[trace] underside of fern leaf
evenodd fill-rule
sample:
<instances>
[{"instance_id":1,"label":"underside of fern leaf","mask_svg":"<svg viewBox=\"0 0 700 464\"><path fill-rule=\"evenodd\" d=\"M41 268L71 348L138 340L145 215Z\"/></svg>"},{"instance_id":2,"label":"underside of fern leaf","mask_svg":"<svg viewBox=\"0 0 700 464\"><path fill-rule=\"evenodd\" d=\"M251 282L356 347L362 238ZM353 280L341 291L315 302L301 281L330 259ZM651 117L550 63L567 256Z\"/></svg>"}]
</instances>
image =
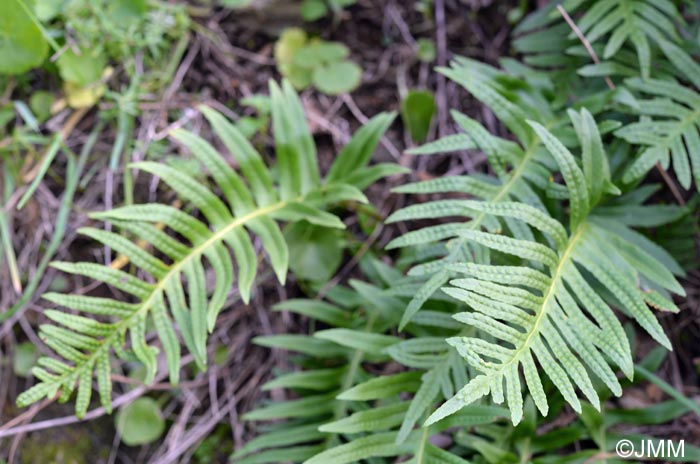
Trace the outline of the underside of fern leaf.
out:
<instances>
[{"instance_id":1,"label":"underside of fern leaf","mask_svg":"<svg viewBox=\"0 0 700 464\"><path fill-rule=\"evenodd\" d=\"M366 201L360 189L380 177L401 171L393 165L366 166L379 139L393 119L393 114L383 113L374 118L358 132L338 156L326 180L320 177L314 142L306 124L300 101L288 83L281 88L273 82L270 86L276 153L276 166L267 166L260 155L232 123L210 108L202 107L202 112L239 167L241 175L203 138L183 130L173 131L172 137L186 148L203 166L224 199L186 170L152 162L135 163L131 167L152 174L167 184L179 198L201 216L164 204L130 205L90 216L116 226L118 232L89 228L81 229L80 233L105 245L126 258L140 273L134 274L94 263L54 263L54 267L68 273L85 276L107 284L129 296L129 302L79 295L46 294L45 299L78 313L50 310L45 313L56 325L43 325L39 336L60 358L42 357L33 372L40 382L18 397L18 405L28 405L44 397L53 397L60 391L61 400L67 400L77 385L76 413L81 418L89 406L92 390L92 377L95 372L101 402L107 410L111 409L111 352L134 357L146 367L148 383L156 374L158 349L146 342L147 327L152 323L157 332L172 384L178 383L180 373L181 350L175 323L185 345L200 367L207 365L206 340L236 280L242 301L248 302L259 265L253 240L258 239L278 279L284 283L290 254L277 221L306 221L320 226L343 228L342 220L324 209L341 201ZM213 286L206 276L209 269L214 274Z\"/></svg>"},{"instance_id":2,"label":"underside of fern leaf","mask_svg":"<svg viewBox=\"0 0 700 464\"><path fill-rule=\"evenodd\" d=\"M446 215L461 215L472 219L462 225L435 226L409 233L396 240L393 247L447 239L465 241L471 250L462 262L450 263L447 270L458 274L442 292L470 306L471 311L455 314L456 319L476 329L480 335L454 337L448 340L479 374L434 413L426 423L431 424L490 394L496 403L507 401L514 424L522 420L523 400L520 372L522 368L527 389L542 414L547 414L548 407L540 375L544 372L574 409L581 411L578 389L595 407L599 407L599 400L588 372L593 372L614 394L621 395L621 388L608 360L630 377L633 371L631 354L622 326L612 310L613 306L638 322L655 340L670 349L670 343L649 306L662 311L677 311L668 292L685 293L664 261L674 261L664 252L642 240L625 224L610 219L601 201L611 189L608 163L598 129L589 112L569 112L581 149L581 167L567 147L542 125L532 121L528 123L551 157L565 182L564 195L569 202L568 228L544 209L520 202L459 200L459 208ZM423 209L418 205L396 213L399 219L420 219ZM491 263L491 253L509 256L511 264ZM508 220L524 224L526 229L509 226ZM481 218L477 227L472 226L476 218ZM503 224L512 236L503 233ZM672 269L682 273L676 264Z\"/></svg>"},{"instance_id":3,"label":"underside of fern leaf","mask_svg":"<svg viewBox=\"0 0 700 464\"><path fill-rule=\"evenodd\" d=\"M494 111L497 117L523 142L521 146L511 141L491 135L481 124L465 115L455 111L452 116L464 132L411 151L416 155L430 154L467 149L480 149L485 153L496 176L465 176L446 178L401 186L395 189L396 193L428 194L433 193L465 193L484 201L521 201L544 209L542 201L534 189L548 185L551 172L551 161L525 122L526 111L543 120L553 117L548 113L540 114L538 109L529 105L533 95L528 92L518 98L503 86L502 82L513 77L482 63L460 57L441 72L465 88ZM468 240L458 237L445 250L445 254L411 269L411 275L427 279L409 303L400 327L404 327L426 302L449 278L448 266L463 259L469 251ZM390 248L420 243L433 244L452 236L451 231L458 229L500 228L487 214L478 214L468 223L447 223L426 231L417 231L398 238L390 244ZM441 200L433 203L414 205L392 214L388 219L389 223L404 220L461 216L465 208L459 200ZM506 225L518 237L529 238L531 234L524 222L507 218ZM526 86L519 80L514 86Z\"/></svg>"}]
</instances>

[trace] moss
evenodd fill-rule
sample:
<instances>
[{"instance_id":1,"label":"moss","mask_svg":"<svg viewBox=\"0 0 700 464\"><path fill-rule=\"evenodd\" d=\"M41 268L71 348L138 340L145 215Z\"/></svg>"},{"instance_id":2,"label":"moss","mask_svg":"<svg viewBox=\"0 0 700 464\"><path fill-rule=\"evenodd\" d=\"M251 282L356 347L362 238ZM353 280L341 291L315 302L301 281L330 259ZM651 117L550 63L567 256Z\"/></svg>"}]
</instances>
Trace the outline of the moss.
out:
<instances>
[{"instance_id":1,"label":"moss","mask_svg":"<svg viewBox=\"0 0 700 464\"><path fill-rule=\"evenodd\" d=\"M57 462L68 464L89 464L93 462L95 454L92 441L82 430L78 429L73 430L66 429L62 430L54 430L49 433L35 434L23 440L19 453L19 463L24 464L43 464Z\"/></svg>"}]
</instances>

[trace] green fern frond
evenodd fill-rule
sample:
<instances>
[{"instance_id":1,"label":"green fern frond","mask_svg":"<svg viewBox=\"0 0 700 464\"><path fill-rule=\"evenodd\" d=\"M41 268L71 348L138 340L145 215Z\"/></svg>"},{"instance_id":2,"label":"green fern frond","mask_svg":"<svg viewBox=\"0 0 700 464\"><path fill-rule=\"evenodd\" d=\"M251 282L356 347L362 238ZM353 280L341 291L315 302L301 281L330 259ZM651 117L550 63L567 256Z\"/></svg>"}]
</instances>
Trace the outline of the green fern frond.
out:
<instances>
[{"instance_id":1,"label":"green fern frond","mask_svg":"<svg viewBox=\"0 0 700 464\"><path fill-rule=\"evenodd\" d=\"M447 148L478 148L486 154L497 176L491 177L477 175L443 178L401 186L395 189L395 193L461 193L486 201L522 201L540 209L545 207L535 189L544 189L550 182L551 160L530 127L523 122L526 114L537 114L544 120L555 117L540 105L532 106L529 102L537 102L538 98L526 93L519 97L504 86L504 82L515 81L514 88L527 88L526 84L492 67L464 58L459 58L441 72L465 88L490 107L501 121L517 135L523 146L492 135L476 121L461 113L453 111L453 118L465 132L444 141L433 142L410 153L427 154ZM494 231L502 226L486 214L471 214L461 201L441 201L411 206L395 213L387 219L388 223L423 218L470 217L472 221L445 224L411 232L391 242L389 248L421 246L433 246L448 238L455 237L447 249L446 255L422 264L426 281L415 293L404 314L399 328L405 327L427 300L449 280L448 264L463 260L468 250L467 240L453 232L458 229L476 230L484 226ZM508 218L505 225L520 238L532 238L532 233L529 227L520 220ZM414 268L413 275L420 273Z\"/></svg>"},{"instance_id":2,"label":"green fern frond","mask_svg":"<svg viewBox=\"0 0 700 464\"><path fill-rule=\"evenodd\" d=\"M486 154L495 176L476 175L442 178L402 186L395 189L395 193L424 194L428 193L465 194L480 200L496 202L519 201L541 210L545 209L542 192L549 193L558 186L550 181L556 165L535 132L525 121L527 115L535 115L571 147L578 147L581 143L576 131L589 131L593 129L578 123L573 129L561 123L561 116L552 113L540 90L531 87L525 82L492 67L464 58L457 58L449 68L440 70L490 107L501 121L518 136L520 144L492 135L476 121L454 110L452 116L464 133L431 143L412 151L412 154L430 154L445 149L463 149L478 148ZM405 312L400 328L404 327L418 312L426 300L438 291L450 278L449 264L465 260L476 245L454 231L459 230L477 230L483 227L494 232L507 228L517 238L534 240L533 229L519 218L505 217L502 224L487 214L479 212L475 214L460 200L440 200L435 202L409 206L391 215L386 222L392 222L432 218L469 218L468 222L451 222L411 232L391 242L389 248L433 247L442 243L446 244L446 253L413 267L411 275L424 277L425 282L415 293ZM593 177L609 189L611 184L607 164L586 167L600 169L603 174ZM598 140L595 146L581 147L590 154L591 163L597 163L602 147ZM618 127L618 124L601 124L601 130L606 132ZM488 248L482 247L478 251L488 261ZM586 122L596 128L592 118Z\"/></svg>"},{"instance_id":3,"label":"green fern frond","mask_svg":"<svg viewBox=\"0 0 700 464\"><path fill-rule=\"evenodd\" d=\"M617 396L623 391L606 358L611 360L630 378L633 372L631 354L623 328L611 309L613 305L637 321L655 340L670 349L670 343L648 304L659 309L677 311L667 292L684 293L673 274L638 242L628 239L630 229L610 226L610 220L596 215L595 205L604 192L604 183L594 175L606 179L607 161L595 123L589 113L584 110L570 115L582 144L583 170L570 151L545 128L536 122L528 122L556 161L566 185L570 209L568 230L548 213L514 202L474 202L469 207L495 217L518 218L539 232L543 238L537 241L513 238L488 231L467 230L456 233L481 246L522 259L521 265L511 266L472 262L453 265L464 277L452 280L444 292L469 306L474 311L459 313L453 317L489 336L461 336L447 339L478 373L458 393L439 408L425 423L429 426L490 393L495 403L507 402L514 425L523 418L523 400L520 367L524 375L526 386L541 414L546 415L549 408L540 375L544 371L574 410L582 411L577 388L594 407L599 408L599 400L588 372L592 372ZM612 297L601 296L601 287Z\"/></svg>"},{"instance_id":4,"label":"green fern frond","mask_svg":"<svg viewBox=\"0 0 700 464\"><path fill-rule=\"evenodd\" d=\"M631 43L635 49L643 78L648 78L650 74L652 53L649 38L657 43L669 39L679 41L680 37L676 31L676 25L682 23L683 19L673 2L666 0L597 0L593 2L583 2L579 0L568 0L563 3L564 8L570 11L581 10L586 12L577 21L577 25L588 41L594 43L606 37L606 44L601 58L608 59L616 55L625 43Z\"/></svg>"},{"instance_id":5,"label":"green fern frond","mask_svg":"<svg viewBox=\"0 0 700 464\"><path fill-rule=\"evenodd\" d=\"M172 137L190 151L211 176L223 199L183 169L152 162L135 163L131 167L149 173L163 181L184 201L201 214L201 218L171 206L159 204L132 205L89 215L94 219L111 222L120 232L83 228L80 232L126 257L144 278L95 263L54 263L54 267L71 274L82 275L114 287L130 297L131 304L83 295L46 294L45 299L79 313L47 311L47 317L57 324L41 326L40 337L61 359L42 357L33 372L40 382L19 396L17 403L24 406L59 393L65 401L77 386L76 414L82 418L90 404L93 372L97 378L100 401L107 410L111 410L110 350L121 353L128 333L130 351L146 367L148 383L156 376L158 348L145 342L147 327L152 323L157 332L172 383L177 384L180 374L181 345L172 323L176 322L185 345L200 367L207 365L206 340L226 302L235 279L243 302L249 301L259 265L252 238L259 240L279 281L284 283L290 254L277 221L305 221L325 227L344 228L343 221L323 209L342 201L367 201L358 187L366 185L367 179L403 171L392 166L378 170L367 165L379 139L393 119L394 114L384 113L374 118L357 133L340 154L325 180L320 177L314 142L306 124L300 101L288 83L281 88L273 82L270 86L276 153L276 166L266 166L262 158L235 126L211 108L202 107L201 111L239 166L241 175L203 138L183 130L172 131ZM206 279L207 268L214 272L213 286ZM107 322L98 322L89 316L104 316ZM137 245L137 239L148 246Z\"/></svg>"},{"instance_id":6,"label":"green fern frond","mask_svg":"<svg viewBox=\"0 0 700 464\"><path fill-rule=\"evenodd\" d=\"M676 312L672 294L685 294L676 277L684 273L673 257L635 228L657 227L680 219L687 209L665 205L643 205L655 191L648 185L630 191L616 186L636 147L619 137L604 146L603 137L620 129L620 110L667 119L684 117L676 106L640 103L630 90L669 99L688 110L690 100L672 77L676 67L695 70L692 61L674 51L674 21L682 22L673 4L646 0L579 0L563 2L594 40L594 49L607 61L581 70L581 75L638 75L639 66L648 74L657 46L670 60L654 61L654 80L677 85L665 95L621 85L612 93L598 80L579 79L572 85L570 71L590 62L590 56L553 8L526 21L520 30L535 68L560 68L561 76L506 60L501 65L507 72L461 57L440 71L487 105L515 137L497 138L471 118L453 111L452 117L463 132L412 149L411 154L428 155L460 150L481 150L486 156L492 173L440 178L396 187L395 193L439 195L439 200L410 205L394 213L388 221L437 220L437 225L412 230L390 243L389 248L401 248L400 269L410 267L406 277L371 259L359 263L372 284L353 281L350 289L335 288L327 296L331 302L296 300L279 306L332 327L308 336L258 337L260 345L291 349L302 355L294 362L305 368L276 378L266 388L291 388L299 399L263 407L247 415L248 420L285 420L235 454L234 461L242 463L288 461L313 463L466 462L463 458L481 454L489 462L530 459L535 453L507 451L511 438L537 426L536 412L557 414L566 403L587 416L611 395L622 394L617 368L631 379L634 369L629 341L615 310L635 321L661 345L671 348L656 316L657 311ZM372 375L365 366L390 360L402 367L397 374ZM441 450L429 443L436 434L448 435L456 446ZM660 144L656 132L648 130L647 138L629 142L644 145ZM508 408L475 404L487 396ZM615 118L596 124L594 114ZM507 414L516 427L501 422ZM577 110L564 111L574 100Z\"/></svg>"},{"instance_id":7,"label":"green fern frond","mask_svg":"<svg viewBox=\"0 0 700 464\"><path fill-rule=\"evenodd\" d=\"M674 80L632 78L625 81L625 85L631 89L651 98L638 100L637 114L641 117L639 121L625 126L614 133L629 143L645 147L637 158L627 169L622 180L632 182L644 176L657 162L667 169L671 162L679 182L685 189L689 189L694 179L696 189L700 190L700 65L689 55L678 46L668 41L660 41L662 51L673 65L679 78L693 84L694 89L685 86Z\"/></svg>"},{"instance_id":8,"label":"green fern frond","mask_svg":"<svg viewBox=\"0 0 700 464\"><path fill-rule=\"evenodd\" d=\"M574 20L578 28L603 62L586 66L583 75L636 75L635 67L640 68L643 79L650 76L653 53L652 40L655 45L666 40L681 41L676 26L684 24L682 16L674 3L668 0L565 0L560 4ZM521 36L513 42L517 50L527 55L524 62L540 67L567 69L568 74L591 61L589 54L556 8L558 2L552 2L549 7L538 10L516 28L516 34ZM628 43L634 50L634 59L624 48ZM560 39L567 35L566 42Z\"/></svg>"}]
</instances>

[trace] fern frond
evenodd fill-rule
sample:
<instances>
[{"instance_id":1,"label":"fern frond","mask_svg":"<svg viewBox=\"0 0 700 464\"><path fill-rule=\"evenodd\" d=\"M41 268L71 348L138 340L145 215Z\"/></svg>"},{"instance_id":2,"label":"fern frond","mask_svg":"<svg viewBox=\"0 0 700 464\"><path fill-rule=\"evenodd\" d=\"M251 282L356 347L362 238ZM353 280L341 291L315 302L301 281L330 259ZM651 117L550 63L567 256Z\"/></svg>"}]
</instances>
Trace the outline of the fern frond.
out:
<instances>
[{"instance_id":1,"label":"fern frond","mask_svg":"<svg viewBox=\"0 0 700 464\"><path fill-rule=\"evenodd\" d=\"M476 121L454 110L452 116L464 133L452 137L446 142L436 141L411 152L417 154L428 154L446 148L478 148L486 154L496 176L476 175L442 178L402 186L395 189L396 193L451 193L466 194L479 200L495 202L519 201L541 210L545 209L541 194L557 187L550 179L557 166L533 129L525 121L527 115L536 116L561 139L566 139L566 146L577 147L582 143L576 132L598 130L591 117L584 123L577 121L575 128L562 124L562 116L553 113L539 91L531 87L525 82L492 67L464 58L457 58L449 68L440 71L464 87L493 110L496 115L517 137L520 144L492 135ZM465 234L456 234L455 230L478 230L483 227L492 232L507 229L517 238L534 240L533 229L519 218L505 217L502 224L491 216L481 211L469 211L468 204L459 200L439 201L410 206L391 215L386 222L414 220L424 218L461 218L459 223L451 222L411 232L391 242L389 248L433 247L445 243L447 253L420 264L411 270L411 275L424 277L424 284L415 293L404 314L400 327L401 329L416 315L427 299L437 292L450 278L450 264L465 260L478 244L469 242ZM602 147L599 141L595 145L582 147L588 154L592 164L586 168L600 170L601 174L590 177L610 188L610 175L605 164L598 161ZM482 247L478 250L488 262L488 248ZM614 125L601 124L601 130L608 131L618 125Z\"/></svg>"},{"instance_id":2,"label":"fern frond","mask_svg":"<svg viewBox=\"0 0 700 464\"><path fill-rule=\"evenodd\" d=\"M635 67L639 68L644 79L650 76L654 44L670 40L677 43L681 40L676 27L684 23L682 16L673 2L666 0L566 0L560 4L573 18L578 28L603 62L599 64L590 64L590 57L570 27L564 21L556 7L556 2L535 12L514 31L521 36L514 43L517 50L528 55L525 59L526 63L541 67L566 69L565 75L586 65L583 75L637 75ZM629 45L635 52L627 52L625 45ZM567 35L566 42L560 39Z\"/></svg>"},{"instance_id":3,"label":"fern frond","mask_svg":"<svg viewBox=\"0 0 700 464\"><path fill-rule=\"evenodd\" d=\"M465 276L451 281L444 292L469 306L473 311L456 314L454 318L489 336L458 336L448 340L478 373L452 398L431 415L425 425L430 425L489 394L496 403L507 402L514 425L523 418L523 401L520 368L524 374L525 384L540 412L546 416L549 407L539 372L545 373L575 411L582 412L577 388L596 409L601 405L588 372L592 372L617 396L623 391L606 359L610 359L629 377L634 373L630 350L622 327L612 311L613 305L637 321L657 342L670 349L670 342L648 305L665 310L677 311L667 292L684 293L672 273L639 243L628 239L628 227L610 227L610 220L597 215L595 205L604 192L604 183L591 176L605 177L607 161L597 129L589 113L585 110L570 115L582 143L583 169L579 167L572 153L545 128L536 122L528 122L556 161L566 185L570 209L568 230L548 213L514 202L486 203L474 202L473 207L495 217L518 218L542 234L542 239L534 241L473 230L457 232L480 245L522 259L518 266L505 266L486 263L462 263L451 267ZM600 286L613 297L601 296Z\"/></svg>"},{"instance_id":4,"label":"fern frond","mask_svg":"<svg viewBox=\"0 0 700 464\"><path fill-rule=\"evenodd\" d=\"M608 59L614 56L625 43L631 43L636 51L641 72L643 78L648 78L650 74L651 62L651 48L649 42L649 37L657 43L669 39L676 41L681 39L676 30L676 25L683 22L682 17L673 2L665 0L598 0L589 4L576 0L564 1L564 7L574 3L581 5L575 8L585 8L585 12L576 23L589 42L594 43L607 36L607 39L602 58Z\"/></svg>"},{"instance_id":5,"label":"fern frond","mask_svg":"<svg viewBox=\"0 0 700 464\"><path fill-rule=\"evenodd\" d=\"M553 115L539 105L534 106L527 102L537 102L538 98L526 93L518 98L504 86L503 82L516 81L513 88L527 88L526 84L492 67L464 58L458 58L447 68L440 71L465 88L491 108L499 119L517 135L523 146L492 135L476 121L461 113L453 111L453 118L464 131L457 139L453 137L447 142L434 142L412 153L425 154L454 146L461 148L479 148L486 154L497 176L491 177L478 175L443 178L401 186L396 189L396 193L458 193L467 194L480 200L497 202L520 200L542 210L544 206L534 189L544 189L550 182L551 160L530 127L523 122L526 114L539 114L543 120L552 120ZM495 231L501 225L487 214L470 212L463 202L441 200L436 202L408 207L393 214L386 222L413 220L420 218L469 217L469 222L450 223L412 232L391 242L389 248L421 246L434 246L449 238L455 238L450 242L446 255L423 264L425 282L415 293L404 314L399 328L404 328L426 302L450 277L449 264L463 260L468 250L467 239L453 232L457 229L477 230L483 226ZM506 225L519 237L530 238L532 234L530 228L519 220L509 218ZM413 275L420 273L415 269Z\"/></svg>"},{"instance_id":6,"label":"fern frond","mask_svg":"<svg viewBox=\"0 0 700 464\"><path fill-rule=\"evenodd\" d=\"M694 179L696 189L700 190L700 66L688 54L675 44L667 41L660 41L662 51L673 65L679 78L692 84L694 89L685 86L674 80L632 78L625 81L626 86L650 98L638 101L637 112L641 119L618 130L614 133L629 143L644 147L637 159L628 167L623 178L626 183L642 178L657 162L667 168L671 162L679 182L684 188L689 189Z\"/></svg>"},{"instance_id":7,"label":"fern frond","mask_svg":"<svg viewBox=\"0 0 700 464\"><path fill-rule=\"evenodd\" d=\"M62 359L42 358L34 372L40 382L18 397L18 404L24 406L61 392L61 399L67 399L78 384L76 414L82 418L90 404L93 372L97 377L100 399L107 411L111 408L110 357L112 349L121 353L128 333L132 353L147 369L147 383L155 377L159 349L146 343L147 326L153 323L166 359L171 382L177 384L180 374L180 343L172 322L177 324L185 345L200 367L207 365L206 340L226 302L235 279L243 302L249 301L259 265L253 239L259 240L279 281L284 283L290 254L277 221L305 221L325 227L344 228L343 221L323 209L342 201L366 201L358 186L365 185L367 175L381 176L402 171L393 167L377 172L367 165L381 135L393 120L393 114L385 113L378 115L356 134L340 154L326 179L321 179L313 140L306 124L300 101L288 83L281 88L273 82L270 86L277 161L276 166L266 166L261 156L232 123L210 108L202 107L201 111L239 166L241 175L203 138L183 130L172 131L172 137L190 151L211 176L223 199L185 170L152 162L135 163L131 167L151 174L164 182L184 201L200 213L201 218L172 206L157 204L129 205L105 212L90 214L91 218L112 223L121 233L89 228L81 229L81 233L125 256L144 278L115 269L92 263L53 263L55 267L65 272L98 280L129 295L131 304L91 296L47 294L45 299L87 316L47 310L47 316L58 325L43 325L40 337ZM90 315L106 316L109 322L97 322ZM214 273L213 286L206 277L208 268ZM137 245L129 236L147 243L146 247Z\"/></svg>"},{"instance_id":8,"label":"fern frond","mask_svg":"<svg viewBox=\"0 0 700 464\"><path fill-rule=\"evenodd\" d=\"M504 67L514 62L528 82L536 82L544 89L550 91L553 96L552 108L560 108L569 104L570 95L585 96L592 91L598 92L604 89L599 85L594 87L576 73L580 70L584 70L591 62L590 57L577 38L569 38L571 29L556 9L558 2L549 2L547 5L534 11L518 24L513 33L512 45L516 52L522 55L522 64L514 60L506 60L501 63ZM637 66L636 61L633 56L633 63L623 68L630 68L634 74ZM613 63L605 62L605 65L612 64L619 67L620 55ZM593 47L598 54L603 52L595 43Z\"/></svg>"}]
</instances>

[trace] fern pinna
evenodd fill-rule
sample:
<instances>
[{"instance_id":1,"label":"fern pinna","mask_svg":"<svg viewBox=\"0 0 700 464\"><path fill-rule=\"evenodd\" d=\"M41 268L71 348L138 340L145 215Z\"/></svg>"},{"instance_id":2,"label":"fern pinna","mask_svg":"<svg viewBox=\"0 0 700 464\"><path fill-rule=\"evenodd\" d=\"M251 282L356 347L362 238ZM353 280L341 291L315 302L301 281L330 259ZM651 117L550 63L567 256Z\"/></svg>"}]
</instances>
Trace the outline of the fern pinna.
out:
<instances>
[{"instance_id":1,"label":"fern pinna","mask_svg":"<svg viewBox=\"0 0 700 464\"><path fill-rule=\"evenodd\" d=\"M411 274L442 282L450 272L454 278L442 291L471 308L453 317L478 331L475 335L453 337L448 340L478 373L426 421L429 425L490 394L496 403L507 401L514 424L522 420L523 400L520 372L522 367L526 386L543 416L549 411L540 376L543 371L576 411L582 411L577 388L597 408L600 404L588 371L594 373L615 395L622 392L608 359L630 377L634 369L627 339L611 307L615 307L638 322L657 341L670 349L670 343L649 306L662 311L677 311L669 293L685 294L673 274L682 275L682 270L667 253L630 227L659 225L681 217L683 209L670 206L645 207L637 203L642 194L633 191L623 195L614 184L599 130L588 110L568 112L577 142L567 141L581 155L576 157L548 128L533 120L519 126L516 134L526 152L532 149L536 161L524 192L538 191L568 201L568 215L558 208L550 212L540 201L530 202L523 193L515 202L499 192L510 192L517 175L530 162L516 143L493 137L463 115L454 115L474 145L485 152L499 178L486 181L477 177L442 178L398 188L403 193L463 192L481 200L455 200L413 205L392 215L390 221L459 216L469 219L411 231L390 243L390 248L444 244L449 255L416 267ZM518 114L504 111L506 101L493 112L507 114L510 129ZM548 177L558 173L564 179L564 185L553 183ZM505 172L502 161L507 159L513 168ZM409 318L418 310L409 306L406 312ZM620 215L628 207L638 214ZM558 122L559 133L567 134Z\"/></svg>"},{"instance_id":2,"label":"fern pinna","mask_svg":"<svg viewBox=\"0 0 700 464\"><path fill-rule=\"evenodd\" d=\"M367 201L360 189L382 176L402 171L394 165L366 166L380 138L394 118L393 114L383 113L374 118L358 132L339 154L325 179L321 179L314 143L306 123L300 101L288 83L280 87L273 82L270 87L277 165L267 167L261 156L232 123L210 108L200 107L201 111L239 166L242 175L238 174L210 144L195 134L182 130L173 131L172 137L188 149L212 177L224 200L183 169L147 161L130 166L158 177L201 214L202 220L191 213L163 204L130 205L91 215L94 219L105 220L120 229L120 233L85 227L80 232L128 258L146 278L94 263L53 263L54 267L68 273L87 276L112 286L130 296L131 302L81 295L45 294L44 299L78 312L47 310L45 315L57 324L41 326L40 337L60 358L42 357L33 372L39 383L19 396L18 404L27 405L60 392L60 398L66 401L77 386L76 414L82 418L91 402L93 372L96 376L100 399L106 410L111 411L111 349L123 357L128 332L130 353L147 368L147 383L153 379L157 369L158 348L146 342L146 330L152 321L166 359L171 383L177 384L180 374L181 348L172 320L176 322L184 344L200 367L206 366L206 339L236 279L241 299L248 301L258 268L258 260L251 236L259 240L278 279L284 283L288 265L288 249L277 222L302 220L328 227L344 228L341 219L323 209L343 201ZM214 286L207 285L206 268L213 270ZM152 252L137 243L136 238L152 248ZM95 316L106 316L104 321L95 320Z\"/></svg>"}]
</instances>

